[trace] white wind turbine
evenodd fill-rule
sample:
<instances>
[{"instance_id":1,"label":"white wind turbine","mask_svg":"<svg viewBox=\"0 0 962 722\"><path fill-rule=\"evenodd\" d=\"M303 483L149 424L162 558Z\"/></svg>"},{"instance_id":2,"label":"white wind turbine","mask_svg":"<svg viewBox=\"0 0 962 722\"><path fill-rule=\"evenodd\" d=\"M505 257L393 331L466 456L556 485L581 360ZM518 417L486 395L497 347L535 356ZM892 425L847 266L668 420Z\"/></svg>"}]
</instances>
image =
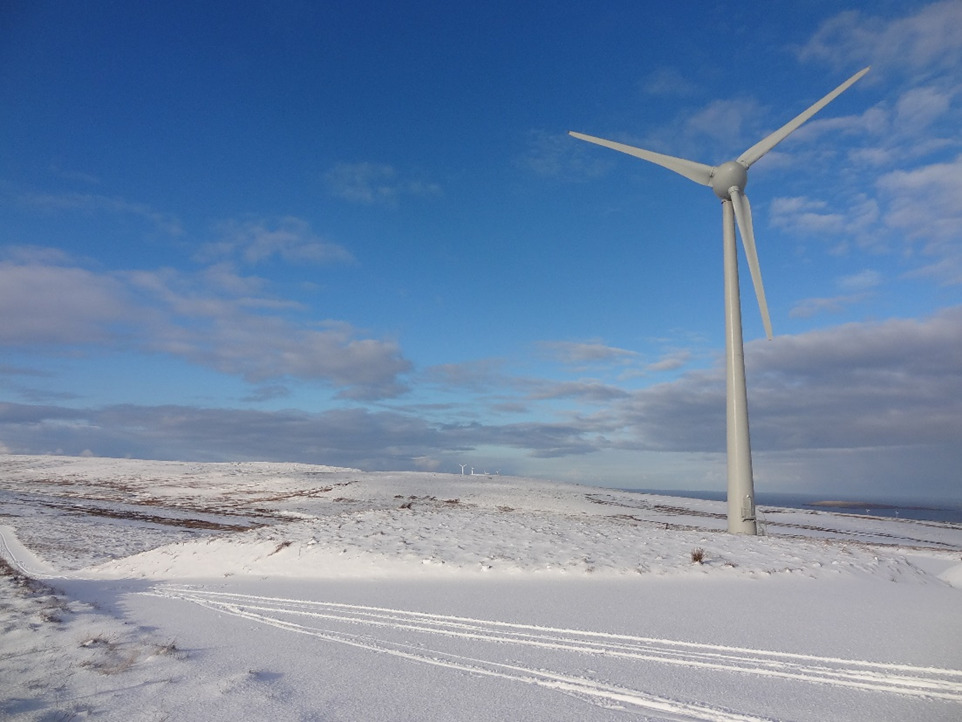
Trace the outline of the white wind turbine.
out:
<instances>
[{"instance_id":1,"label":"white wind turbine","mask_svg":"<svg viewBox=\"0 0 962 722\"><path fill-rule=\"evenodd\" d=\"M772 339L772 330L755 245L750 205L744 190L747 183L747 171L759 159L869 71L868 67L854 75L831 92L785 125L741 154L736 160L713 166L674 157L571 131L573 137L610 148L662 166L702 185L710 186L721 200L723 217L724 276L726 323L728 506L728 529L730 533L757 534L750 443L735 235L736 222L741 236L767 338Z\"/></svg>"}]
</instances>

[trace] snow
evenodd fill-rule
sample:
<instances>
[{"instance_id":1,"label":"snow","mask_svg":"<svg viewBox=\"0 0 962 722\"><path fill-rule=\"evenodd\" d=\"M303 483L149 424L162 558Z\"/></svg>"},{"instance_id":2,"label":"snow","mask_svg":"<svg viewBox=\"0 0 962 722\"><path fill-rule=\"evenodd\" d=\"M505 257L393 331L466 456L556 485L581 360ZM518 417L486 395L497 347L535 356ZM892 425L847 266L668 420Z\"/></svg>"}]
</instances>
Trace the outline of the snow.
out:
<instances>
[{"instance_id":1,"label":"snow","mask_svg":"<svg viewBox=\"0 0 962 722\"><path fill-rule=\"evenodd\" d=\"M372 720L580 719L816 720L957 719L962 715L962 526L777 508L762 509L765 537L727 535L724 504L509 477L429 473L372 473L334 467L267 463L218 464L0 455L0 552L9 565L0 606L0 716L21 719Z\"/></svg>"},{"instance_id":2,"label":"snow","mask_svg":"<svg viewBox=\"0 0 962 722\"><path fill-rule=\"evenodd\" d=\"M952 567L939 574L938 578L944 581L954 587L962 589L962 564L959 564Z\"/></svg>"}]
</instances>

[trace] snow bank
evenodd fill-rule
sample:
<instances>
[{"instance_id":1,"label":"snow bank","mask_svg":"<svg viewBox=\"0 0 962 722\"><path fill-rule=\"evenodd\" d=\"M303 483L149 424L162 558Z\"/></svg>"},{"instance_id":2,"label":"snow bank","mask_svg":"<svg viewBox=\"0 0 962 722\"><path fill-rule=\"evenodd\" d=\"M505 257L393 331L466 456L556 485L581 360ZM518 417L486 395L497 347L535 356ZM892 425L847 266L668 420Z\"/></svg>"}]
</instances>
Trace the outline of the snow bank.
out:
<instances>
[{"instance_id":1,"label":"snow bank","mask_svg":"<svg viewBox=\"0 0 962 722\"><path fill-rule=\"evenodd\" d=\"M856 544L840 544L814 540L739 537L717 532L674 531L617 517L451 508L420 511L407 509L365 511L269 527L231 536L178 543L88 569L83 573L114 578L126 577L164 579L243 575L308 578L390 578L460 574L615 575L684 575L763 578L781 574L810 578L844 575L878 576L891 581L920 582L930 578L899 554L883 554ZM695 548L703 551L701 563L691 561Z\"/></svg>"},{"instance_id":2,"label":"snow bank","mask_svg":"<svg viewBox=\"0 0 962 722\"><path fill-rule=\"evenodd\" d=\"M938 575L939 579L944 581L953 587L962 589L962 564L959 564Z\"/></svg>"}]
</instances>

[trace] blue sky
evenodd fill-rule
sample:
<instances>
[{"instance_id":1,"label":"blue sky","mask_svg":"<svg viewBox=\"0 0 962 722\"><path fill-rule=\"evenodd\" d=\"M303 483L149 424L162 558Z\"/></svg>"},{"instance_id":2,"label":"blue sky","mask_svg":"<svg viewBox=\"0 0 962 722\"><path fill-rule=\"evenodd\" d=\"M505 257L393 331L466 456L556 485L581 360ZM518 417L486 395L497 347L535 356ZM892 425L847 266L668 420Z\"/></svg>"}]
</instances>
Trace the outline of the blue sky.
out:
<instances>
[{"instance_id":1,"label":"blue sky","mask_svg":"<svg viewBox=\"0 0 962 722\"><path fill-rule=\"evenodd\" d=\"M721 213L713 192L656 166L566 136L575 130L707 163L729 161L867 64L873 71L753 167L748 189L775 340L766 341L744 264L741 285L757 490L962 499L962 129L962 4L913 2L699 3L360 3L6 3L0 17L0 375L0 447L6 451L206 460L290 460L382 469L483 470L636 488L723 489L725 484Z\"/></svg>"}]
</instances>

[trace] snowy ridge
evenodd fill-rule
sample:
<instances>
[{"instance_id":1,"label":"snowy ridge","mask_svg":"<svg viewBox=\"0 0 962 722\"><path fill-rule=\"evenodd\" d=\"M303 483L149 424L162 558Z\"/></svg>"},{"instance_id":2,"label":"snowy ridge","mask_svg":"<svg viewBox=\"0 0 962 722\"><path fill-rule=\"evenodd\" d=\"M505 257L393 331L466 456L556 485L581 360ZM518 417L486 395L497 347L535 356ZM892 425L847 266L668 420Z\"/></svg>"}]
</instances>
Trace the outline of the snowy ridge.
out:
<instances>
[{"instance_id":1,"label":"snowy ridge","mask_svg":"<svg viewBox=\"0 0 962 722\"><path fill-rule=\"evenodd\" d=\"M879 576L893 581L923 583L932 579L901 555L883 554L861 545L778 538L757 539L693 531L668 531L617 516L467 509L451 508L368 510L256 529L227 537L200 539L170 545L88 569L86 573L114 577L184 578L229 575L282 576L308 578L380 578L454 574L663 575L670 574L763 577L782 573L810 578L848 574ZM705 549L703 562L693 565L690 553L697 548Z\"/></svg>"},{"instance_id":2,"label":"snowy ridge","mask_svg":"<svg viewBox=\"0 0 962 722\"><path fill-rule=\"evenodd\" d=\"M113 578L190 578L231 575L267 575L303 578L384 578L460 573L741 576L756 578L784 574L813 578L851 574L875 576L894 581L924 582L935 580L896 550L903 547L932 556L962 548L962 528L901 520L857 519L828 512L772 511L765 539L718 534L725 527L723 503L655 496L519 478L427 473L368 473L325 466L262 463L212 464L106 459L0 456L0 489L8 489L7 504L33 505L32 513L13 517L19 537L38 554L53 547L70 569ZM693 549L704 551L702 564L692 564Z\"/></svg>"},{"instance_id":3,"label":"snowy ridge","mask_svg":"<svg viewBox=\"0 0 962 722\"><path fill-rule=\"evenodd\" d=\"M741 537L724 533L724 504L516 478L427 473L377 473L299 464L195 464L112 459L0 456L0 552L7 563L1 585L0 714L27 720L82 717L203 720L520 719L623 719L738 721L843 719L864 722L893 719L956 720L962 708L962 618L958 614L962 576L962 530L957 525L766 508L766 537Z\"/></svg>"}]
</instances>

